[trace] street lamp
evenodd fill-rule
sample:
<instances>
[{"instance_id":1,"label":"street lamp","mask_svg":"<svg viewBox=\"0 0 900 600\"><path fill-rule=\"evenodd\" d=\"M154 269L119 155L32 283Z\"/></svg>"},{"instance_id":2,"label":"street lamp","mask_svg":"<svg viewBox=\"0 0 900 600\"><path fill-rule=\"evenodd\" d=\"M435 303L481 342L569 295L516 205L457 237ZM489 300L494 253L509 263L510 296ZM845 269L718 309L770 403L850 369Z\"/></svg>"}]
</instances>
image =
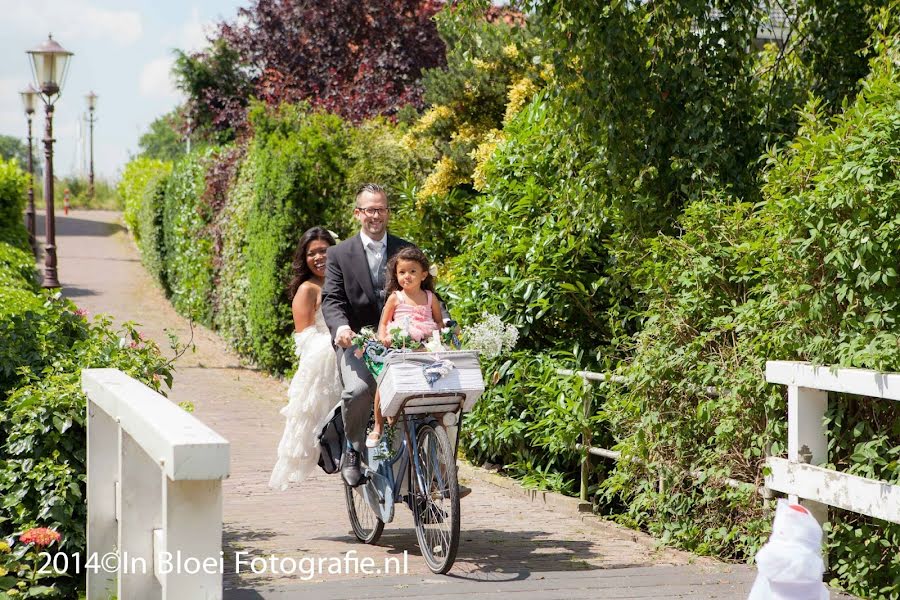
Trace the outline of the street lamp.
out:
<instances>
[{"instance_id":1,"label":"street lamp","mask_svg":"<svg viewBox=\"0 0 900 600\"><path fill-rule=\"evenodd\" d=\"M38 250L36 235L34 195L33 170L32 122L35 111L38 93L30 83L24 90L20 92L27 120L27 137L28 151L27 166L29 175L28 200L26 211L26 222L30 244L34 254L37 256Z\"/></svg>"},{"instance_id":2,"label":"street lamp","mask_svg":"<svg viewBox=\"0 0 900 600\"><path fill-rule=\"evenodd\" d=\"M96 120L94 113L96 107L97 95L91 90L86 96L88 108L89 138L90 157L89 168L89 198L93 200L94 196L94 166L93 143L93 127Z\"/></svg>"},{"instance_id":3,"label":"street lamp","mask_svg":"<svg viewBox=\"0 0 900 600\"><path fill-rule=\"evenodd\" d=\"M48 35L48 39L39 46L27 51L31 59L31 64L35 82L45 106L45 136L43 140L45 157L44 182L44 193L46 204L46 255L43 288L60 288L57 276L57 260L55 240L53 153L52 119L55 101L59 98L66 74L69 60L73 53L66 50Z\"/></svg>"}]
</instances>

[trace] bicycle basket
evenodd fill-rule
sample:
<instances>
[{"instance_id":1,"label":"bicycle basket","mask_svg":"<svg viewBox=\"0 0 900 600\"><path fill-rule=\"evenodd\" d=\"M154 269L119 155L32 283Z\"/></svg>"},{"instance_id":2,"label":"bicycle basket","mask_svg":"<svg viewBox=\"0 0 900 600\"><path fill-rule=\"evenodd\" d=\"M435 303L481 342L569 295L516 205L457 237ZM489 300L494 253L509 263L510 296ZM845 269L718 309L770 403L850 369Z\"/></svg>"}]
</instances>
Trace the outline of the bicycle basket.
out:
<instances>
[{"instance_id":1,"label":"bicycle basket","mask_svg":"<svg viewBox=\"0 0 900 600\"><path fill-rule=\"evenodd\" d=\"M389 357L378 381L383 416L395 416L403 405L406 413L443 412L460 408L460 396L465 398L461 407L464 412L470 411L484 390L484 382L476 351L458 351L398 353ZM429 383L422 369L438 360L445 360L453 363L453 369L443 377Z\"/></svg>"}]
</instances>

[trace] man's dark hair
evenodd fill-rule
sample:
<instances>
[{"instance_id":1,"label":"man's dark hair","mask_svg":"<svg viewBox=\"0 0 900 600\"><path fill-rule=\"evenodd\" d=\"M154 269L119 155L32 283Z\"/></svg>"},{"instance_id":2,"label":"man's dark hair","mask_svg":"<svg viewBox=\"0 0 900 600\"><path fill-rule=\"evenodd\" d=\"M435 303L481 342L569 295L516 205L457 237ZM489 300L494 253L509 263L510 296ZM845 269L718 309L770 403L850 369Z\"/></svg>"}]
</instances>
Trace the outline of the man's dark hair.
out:
<instances>
[{"instance_id":1,"label":"man's dark hair","mask_svg":"<svg viewBox=\"0 0 900 600\"><path fill-rule=\"evenodd\" d=\"M356 202L358 203L359 196L363 193L366 192L373 194L379 194L383 196L387 203L388 197L387 193L384 187L378 184L374 183L363 183L358 189L356 195Z\"/></svg>"}]
</instances>

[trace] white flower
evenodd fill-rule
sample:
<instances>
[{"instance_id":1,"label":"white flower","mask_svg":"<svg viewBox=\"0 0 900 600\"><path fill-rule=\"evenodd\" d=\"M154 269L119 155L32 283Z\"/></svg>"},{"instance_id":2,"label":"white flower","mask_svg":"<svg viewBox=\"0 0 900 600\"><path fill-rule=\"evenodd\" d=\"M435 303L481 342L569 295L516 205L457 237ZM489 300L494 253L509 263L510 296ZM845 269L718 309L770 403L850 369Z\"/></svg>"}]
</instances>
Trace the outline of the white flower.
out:
<instances>
[{"instance_id":1,"label":"white flower","mask_svg":"<svg viewBox=\"0 0 900 600\"><path fill-rule=\"evenodd\" d=\"M514 326L504 324L498 315L484 313L482 321L463 329L463 334L468 348L480 350L486 358L493 358L513 348L517 342L518 332Z\"/></svg>"},{"instance_id":2,"label":"white flower","mask_svg":"<svg viewBox=\"0 0 900 600\"><path fill-rule=\"evenodd\" d=\"M429 274L433 277L437 277L438 273L438 269L436 264L432 264L429 268Z\"/></svg>"},{"instance_id":3,"label":"white flower","mask_svg":"<svg viewBox=\"0 0 900 600\"><path fill-rule=\"evenodd\" d=\"M126 338L119 338L118 345L119 348L121 349L125 348L128 344L129 343Z\"/></svg>"}]
</instances>

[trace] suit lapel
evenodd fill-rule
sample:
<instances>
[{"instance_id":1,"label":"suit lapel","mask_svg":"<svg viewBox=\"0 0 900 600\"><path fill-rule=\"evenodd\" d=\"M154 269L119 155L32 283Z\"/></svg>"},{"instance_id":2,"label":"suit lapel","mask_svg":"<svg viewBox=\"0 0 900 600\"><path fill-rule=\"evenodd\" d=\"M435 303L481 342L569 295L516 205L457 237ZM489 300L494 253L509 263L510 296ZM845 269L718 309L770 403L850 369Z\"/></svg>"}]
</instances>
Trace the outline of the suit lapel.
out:
<instances>
[{"instance_id":1,"label":"suit lapel","mask_svg":"<svg viewBox=\"0 0 900 600\"><path fill-rule=\"evenodd\" d=\"M387 233L387 240L386 249L388 261L400 248L399 239Z\"/></svg>"},{"instance_id":2,"label":"suit lapel","mask_svg":"<svg viewBox=\"0 0 900 600\"><path fill-rule=\"evenodd\" d=\"M353 241L351 248L351 263L354 273L361 285L365 294L373 305L378 305L377 297L375 294L370 272L366 253L363 247L362 239L358 234Z\"/></svg>"}]
</instances>

